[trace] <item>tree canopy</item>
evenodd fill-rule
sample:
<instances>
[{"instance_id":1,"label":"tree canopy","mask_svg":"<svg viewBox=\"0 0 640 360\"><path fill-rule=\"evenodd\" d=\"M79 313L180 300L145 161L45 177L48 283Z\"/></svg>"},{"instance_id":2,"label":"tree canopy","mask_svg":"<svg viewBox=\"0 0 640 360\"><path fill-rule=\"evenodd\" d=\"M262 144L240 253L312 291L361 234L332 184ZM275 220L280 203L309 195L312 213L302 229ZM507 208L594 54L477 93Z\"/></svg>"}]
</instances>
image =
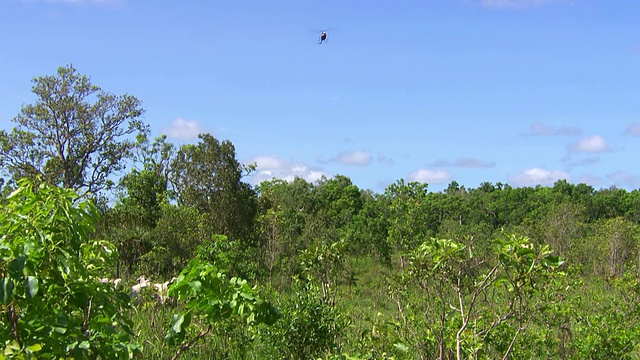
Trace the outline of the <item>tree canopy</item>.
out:
<instances>
[{"instance_id":1,"label":"tree canopy","mask_svg":"<svg viewBox=\"0 0 640 360\"><path fill-rule=\"evenodd\" d=\"M116 95L103 91L100 87L93 85L87 76L79 74L72 65L58 68L56 75L33 78L32 92L36 95L36 103L23 105L20 113L12 121L18 125L10 132L0 131L0 165L13 182L22 177L34 178L39 176L48 183L74 189L82 195L98 193L112 184L111 176L125 167L125 161L136 145L135 134L147 134L149 128L139 119L144 111L141 107L141 101L130 95Z\"/></svg>"}]
</instances>

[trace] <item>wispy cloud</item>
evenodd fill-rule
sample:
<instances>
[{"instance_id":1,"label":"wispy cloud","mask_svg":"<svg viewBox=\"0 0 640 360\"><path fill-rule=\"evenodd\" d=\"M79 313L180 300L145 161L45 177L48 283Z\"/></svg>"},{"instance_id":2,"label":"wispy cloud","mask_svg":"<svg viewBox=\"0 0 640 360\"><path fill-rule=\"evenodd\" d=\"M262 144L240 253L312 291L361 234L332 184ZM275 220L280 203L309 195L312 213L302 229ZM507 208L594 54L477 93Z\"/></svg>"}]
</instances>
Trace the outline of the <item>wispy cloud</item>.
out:
<instances>
[{"instance_id":1,"label":"wispy cloud","mask_svg":"<svg viewBox=\"0 0 640 360\"><path fill-rule=\"evenodd\" d=\"M509 176L509 182L517 186L534 186L538 185L547 186L553 185L557 180L565 179L569 181L571 177L567 172L556 170L548 170L541 168L532 168L515 175Z\"/></svg>"},{"instance_id":2,"label":"wispy cloud","mask_svg":"<svg viewBox=\"0 0 640 360\"><path fill-rule=\"evenodd\" d=\"M600 157L596 156L592 157L590 157L578 160L571 160L571 158L567 157L561 160L566 164L567 167L588 166L600 163Z\"/></svg>"},{"instance_id":3,"label":"wispy cloud","mask_svg":"<svg viewBox=\"0 0 640 360\"><path fill-rule=\"evenodd\" d=\"M576 143L570 145L568 149L573 152L596 153L607 152L612 150L611 146L607 142L603 137L598 135L594 135L583 139Z\"/></svg>"},{"instance_id":4,"label":"wispy cloud","mask_svg":"<svg viewBox=\"0 0 640 360\"><path fill-rule=\"evenodd\" d=\"M640 177L623 171L619 171L612 174L605 176L609 181L613 181L617 185L622 187L626 187L628 186L632 188L636 189L640 188Z\"/></svg>"},{"instance_id":5,"label":"wispy cloud","mask_svg":"<svg viewBox=\"0 0 640 360\"><path fill-rule=\"evenodd\" d=\"M481 0L482 6L490 8L497 8L518 9L523 8L536 7L546 5L562 3L568 3L568 0Z\"/></svg>"},{"instance_id":6,"label":"wispy cloud","mask_svg":"<svg viewBox=\"0 0 640 360\"><path fill-rule=\"evenodd\" d=\"M541 123L537 122L532 124L527 132L522 135L529 136L576 136L581 134L581 130L576 127L563 126L559 127L555 127Z\"/></svg>"},{"instance_id":7,"label":"wispy cloud","mask_svg":"<svg viewBox=\"0 0 640 360\"><path fill-rule=\"evenodd\" d=\"M382 155L378 155L377 159L378 163L379 163L386 166L392 166L396 163L395 162L392 158Z\"/></svg>"},{"instance_id":8,"label":"wispy cloud","mask_svg":"<svg viewBox=\"0 0 640 360\"><path fill-rule=\"evenodd\" d=\"M260 156L248 161L247 163L255 163L257 167L257 171L252 177L252 181L254 184L258 184L263 181L274 179L282 179L291 182L297 177L301 178L307 181L312 182L318 180L323 176L327 175L319 169L312 169L303 163L285 160L274 156Z\"/></svg>"},{"instance_id":9,"label":"wispy cloud","mask_svg":"<svg viewBox=\"0 0 640 360\"><path fill-rule=\"evenodd\" d=\"M452 166L450 167L471 168L490 168L495 166L495 162L489 162L481 160L476 158L468 157L462 157L455 160L455 161L451 162L447 160L439 160L431 164L431 166L436 167L447 167Z\"/></svg>"},{"instance_id":10,"label":"wispy cloud","mask_svg":"<svg viewBox=\"0 0 640 360\"><path fill-rule=\"evenodd\" d=\"M598 176L591 174L583 174L577 179L578 183L582 183L595 187L601 186L604 182L602 178Z\"/></svg>"},{"instance_id":11,"label":"wispy cloud","mask_svg":"<svg viewBox=\"0 0 640 360\"><path fill-rule=\"evenodd\" d=\"M640 124L636 124L638 123L629 125L625 131L625 135L637 137L640 137Z\"/></svg>"},{"instance_id":12,"label":"wispy cloud","mask_svg":"<svg viewBox=\"0 0 640 360\"><path fill-rule=\"evenodd\" d=\"M428 169L420 169L413 172L408 176L409 181L414 181L422 183L434 184L438 184L447 183L451 180L452 176L449 172L444 170Z\"/></svg>"},{"instance_id":13,"label":"wispy cloud","mask_svg":"<svg viewBox=\"0 0 640 360\"><path fill-rule=\"evenodd\" d=\"M318 159L318 162L323 163L329 163L333 162L338 163L345 165L360 166L366 166L372 163L373 157L370 151L358 150L352 151L344 151L328 159Z\"/></svg>"},{"instance_id":14,"label":"wispy cloud","mask_svg":"<svg viewBox=\"0 0 640 360\"><path fill-rule=\"evenodd\" d=\"M357 150L355 151L346 151L339 154L334 158L336 162L347 165L365 166L370 164L372 160L372 154L368 151Z\"/></svg>"},{"instance_id":15,"label":"wispy cloud","mask_svg":"<svg viewBox=\"0 0 640 360\"><path fill-rule=\"evenodd\" d=\"M182 140L189 140L196 139L199 134L205 132L198 122L195 120L188 120L181 118L175 118L170 127L162 131L171 139Z\"/></svg>"}]
</instances>

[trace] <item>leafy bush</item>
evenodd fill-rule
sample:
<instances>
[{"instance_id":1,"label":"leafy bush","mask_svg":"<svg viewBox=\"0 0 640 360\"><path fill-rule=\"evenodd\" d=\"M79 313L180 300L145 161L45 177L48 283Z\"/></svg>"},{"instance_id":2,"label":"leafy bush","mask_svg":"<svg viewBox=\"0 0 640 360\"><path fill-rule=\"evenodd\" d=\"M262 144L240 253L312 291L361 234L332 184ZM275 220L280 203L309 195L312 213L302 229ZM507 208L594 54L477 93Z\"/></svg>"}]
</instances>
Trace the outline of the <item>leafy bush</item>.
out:
<instances>
[{"instance_id":1,"label":"leafy bush","mask_svg":"<svg viewBox=\"0 0 640 360\"><path fill-rule=\"evenodd\" d=\"M102 283L98 280L106 273L105 268L113 261L114 246L108 242L88 239L94 229L97 213L95 206L88 202L77 202L77 194L72 190L67 190L44 184L36 188L29 180L20 180L16 191L10 194L6 204L0 212L0 306L2 315L0 319L0 340L4 347L4 355L10 358L22 358L34 356L41 358L130 358L142 348L132 341L131 323L122 314L121 309L128 306L129 300L127 293L115 290L113 283Z\"/></svg>"}]
</instances>

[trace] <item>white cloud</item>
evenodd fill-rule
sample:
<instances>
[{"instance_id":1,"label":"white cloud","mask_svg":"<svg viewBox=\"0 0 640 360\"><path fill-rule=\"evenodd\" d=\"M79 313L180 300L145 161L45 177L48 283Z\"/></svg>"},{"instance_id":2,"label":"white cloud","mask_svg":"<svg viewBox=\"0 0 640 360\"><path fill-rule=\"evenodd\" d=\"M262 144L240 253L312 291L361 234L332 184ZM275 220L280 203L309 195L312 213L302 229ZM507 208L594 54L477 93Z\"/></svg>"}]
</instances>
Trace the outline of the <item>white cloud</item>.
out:
<instances>
[{"instance_id":1,"label":"white cloud","mask_svg":"<svg viewBox=\"0 0 640 360\"><path fill-rule=\"evenodd\" d=\"M481 4L485 7L496 8L518 8L535 7L549 4L558 3L567 3L569 0L481 0Z\"/></svg>"},{"instance_id":2,"label":"white cloud","mask_svg":"<svg viewBox=\"0 0 640 360\"><path fill-rule=\"evenodd\" d=\"M462 157L456 159L453 163L446 160L439 160L430 165L436 167L441 167L450 166L464 168L490 168L495 166L495 162L487 162L476 158L466 157Z\"/></svg>"},{"instance_id":3,"label":"white cloud","mask_svg":"<svg viewBox=\"0 0 640 360\"><path fill-rule=\"evenodd\" d=\"M453 176L448 171L442 170L424 169L420 169L416 171L409 174L409 180L418 182L423 183L433 184L446 183L450 181Z\"/></svg>"},{"instance_id":4,"label":"white cloud","mask_svg":"<svg viewBox=\"0 0 640 360\"><path fill-rule=\"evenodd\" d=\"M170 128L163 130L164 133L166 133L167 137L171 139L184 140L189 140L196 139L199 134L205 132L201 127L196 120L188 120L180 118L177 118L173 120Z\"/></svg>"},{"instance_id":5,"label":"white cloud","mask_svg":"<svg viewBox=\"0 0 640 360\"><path fill-rule=\"evenodd\" d=\"M349 165L365 166L370 164L372 160L372 156L370 152L366 151L357 150L355 151L346 151L339 154L334 158L332 160L342 164Z\"/></svg>"},{"instance_id":6,"label":"white cloud","mask_svg":"<svg viewBox=\"0 0 640 360\"><path fill-rule=\"evenodd\" d=\"M323 164L334 162L335 163L339 163L344 165L365 166L370 165L374 157L370 151L358 150L353 151L344 151L328 159L324 158L319 158L317 161Z\"/></svg>"},{"instance_id":7,"label":"white cloud","mask_svg":"<svg viewBox=\"0 0 640 360\"><path fill-rule=\"evenodd\" d=\"M470 158L462 157L464 158L459 158L455 160L454 166L458 167L469 168L487 168L494 167L496 163L492 162L486 162L479 159L474 158Z\"/></svg>"},{"instance_id":8,"label":"white cloud","mask_svg":"<svg viewBox=\"0 0 640 360\"><path fill-rule=\"evenodd\" d=\"M640 124L632 124L626 129L625 134L627 135L636 137L640 137Z\"/></svg>"},{"instance_id":9,"label":"white cloud","mask_svg":"<svg viewBox=\"0 0 640 360\"><path fill-rule=\"evenodd\" d=\"M581 152L594 153L611 151L611 147L604 138L598 135L596 135L589 137L585 138L574 144L569 147L569 150L577 152Z\"/></svg>"},{"instance_id":10,"label":"white cloud","mask_svg":"<svg viewBox=\"0 0 640 360\"><path fill-rule=\"evenodd\" d=\"M531 125L528 132L523 135L530 136L573 136L581 134L581 130L576 127L563 126L559 127L554 127L538 122L536 122Z\"/></svg>"},{"instance_id":11,"label":"white cloud","mask_svg":"<svg viewBox=\"0 0 640 360\"><path fill-rule=\"evenodd\" d=\"M630 187L634 189L640 188L640 177L623 171L618 171L618 172L606 176L607 179L614 182L617 185L624 187Z\"/></svg>"},{"instance_id":12,"label":"white cloud","mask_svg":"<svg viewBox=\"0 0 640 360\"><path fill-rule=\"evenodd\" d=\"M263 181L275 178L291 182L297 177L301 178L307 181L312 182L318 180L323 176L327 175L319 169L310 169L307 165L286 160L273 156L259 156L247 162L250 163L255 163L257 167L256 172L252 177L252 181L254 184L258 184Z\"/></svg>"},{"instance_id":13,"label":"white cloud","mask_svg":"<svg viewBox=\"0 0 640 360\"><path fill-rule=\"evenodd\" d=\"M597 156L593 157L590 157L579 160L571 160L571 158L567 157L561 160L566 164L567 167L587 166L594 165L600 163L600 158Z\"/></svg>"},{"instance_id":14,"label":"white cloud","mask_svg":"<svg viewBox=\"0 0 640 360\"><path fill-rule=\"evenodd\" d=\"M509 177L509 182L517 186L534 186L538 185L547 186L553 185L557 181L563 179L570 181L570 175L566 172L557 170L551 171L540 168L531 168L533 169L528 169L519 174L515 175Z\"/></svg>"}]
</instances>

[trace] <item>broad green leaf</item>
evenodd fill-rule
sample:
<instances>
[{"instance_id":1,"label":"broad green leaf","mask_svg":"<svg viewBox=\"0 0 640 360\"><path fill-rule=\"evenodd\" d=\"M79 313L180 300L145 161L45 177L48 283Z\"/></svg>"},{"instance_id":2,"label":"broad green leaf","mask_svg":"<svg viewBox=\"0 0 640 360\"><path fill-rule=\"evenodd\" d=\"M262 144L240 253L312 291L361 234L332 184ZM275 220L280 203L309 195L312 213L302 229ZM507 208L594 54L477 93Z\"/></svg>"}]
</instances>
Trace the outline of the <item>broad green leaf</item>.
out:
<instances>
[{"instance_id":1,"label":"broad green leaf","mask_svg":"<svg viewBox=\"0 0 640 360\"><path fill-rule=\"evenodd\" d=\"M522 248L517 250L517 255L521 257L524 256L528 255L533 254L533 250L528 248Z\"/></svg>"},{"instance_id":2,"label":"broad green leaf","mask_svg":"<svg viewBox=\"0 0 640 360\"><path fill-rule=\"evenodd\" d=\"M193 291L197 293L201 291L202 289L202 282L197 280L189 283L190 286Z\"/></svg>"},{"instance_id":3,"label":"broad green leaf","mask_svg":"<svg viewBox=\"0 0 640 360\"><path fill-rule=\"evenodd\" d=\"M27 281L27 287L28 293L31 298L35 297L38 293L39 283L37 278L33 276L28 276Z\"/></svg>"},{"instance_id":4,"label":"broad green leaf","mask_svg":"<svg viewBox=\"0 0 640 360\"><path fill-rule=\"evenodd\" d=\"M545 266L549 267L558 267L565 263L564 262L561 257L557 256L548 256L542 260L542 264Z\"/></svg>"},{"instance_id":5,"label":"broad green leaf","mask_svg":"<svg viewBox=\"0 0 640 360\"><path fill-rule=\"evenodd\" d=\"M10 199L18 195L22 192L25 191L25 187L21 186L20 185L17 189L10 193L8 197L6 198Z\"/></svg>"},{"instance_id":6,"label":"broad green leaf","mask_svg":"<svg viewBox=\"0 0 640 360\"><path fill-rule=\"evenodd\" d=\"M169 345L174 345L181 342L185 338L186 328L190 322L191 315L187 312L186 314L174 314L169 328L165 336L165 339Z\"/></svg>"},{"instance_id":7,"label":"broad green leaf","mask_svg":"<svg viewBox=\"0 0 640 360\"><path fill-rule=\"evenodd\" d=\"M4 304L8 304L11 300L13 292L14 285L12 280L8 278L2 278L0 281L0 301Z\"/></svg>"},{"instance_id":8,"label":"broad green leaf","mask_svg":"<svg viewBox=\"0 0 640 360\"><path fill-rule=\"evenodd\" d=\"M32 344L34 345L27 346L26 350L31 353L37 352L42 350L42 345L38 343L36 344Z\"/></svg>"},{"instance_id":9,"label":"broad green leaf","mask_svg":"<svg viewBox=\"0 0 640 360\"><path fill-rule=\"evenodd\" d=\"M17 278L18 278L24 275L23 273L25 265L26 260L26 256L21 256L12 260L9 264L9 269L12 275L13 275Z\"/></svg>"},{"instance_id":10,"label":"broad green leaf","mask_svg":"<svg viewBox=\"0 0 640 360\"><path fill-rule=\"evenodd\" d=\"M240 294L243 298L250 300L254 300L255 298L255 296L254 295L250 293L245 291Z\"/></svg>"},{"instance_id":11,"label":"broad green leaf","mask_svg":"<svg viewBox=\"0 0 640 360\"><path fill-rule=\"evenodd\" d=\"M183 324L185 328L189 325L190 321L190 315L191 314L188 313L184 314L178 314L174 315L171 323L171 327L175 333L180 333L184 331L183 326Z\"/></svg>"},{"instance_id":12,"label":"broad green leaf","mask_svg":"<svg viewBox=\"0 0 640 360\"><path fill-rule=\"evenodd\" d=\"M407 352L409 351L409 348L405 345L401 343L398 343L394 344L394 347L401 351L406 353Z\"/></svg>"}]
</instances>

